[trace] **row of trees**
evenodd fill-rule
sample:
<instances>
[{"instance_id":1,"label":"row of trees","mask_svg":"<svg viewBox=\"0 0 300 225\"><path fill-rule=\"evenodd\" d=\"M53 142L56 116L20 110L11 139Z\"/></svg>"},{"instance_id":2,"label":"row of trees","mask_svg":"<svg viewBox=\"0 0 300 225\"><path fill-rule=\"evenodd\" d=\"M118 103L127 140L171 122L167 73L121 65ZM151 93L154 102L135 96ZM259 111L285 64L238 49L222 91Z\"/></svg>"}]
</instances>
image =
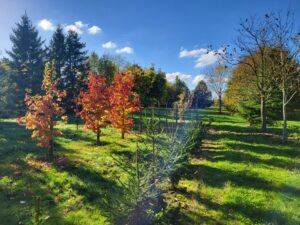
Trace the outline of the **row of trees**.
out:
<instances>
[{"instance_id":1,"label":"row of trees","mask_svg":"<svg viewBox=\"0 0 300 225\"><path fill-rule=\"evenodd\" d=\"M6 110L17 112L17 114L23 113L25 108L24 101L25 93L34 95L42 92L41 87L43 76L44 65L45 61L49 61L54 69L54 80L58 82L58 89L67 91L67 96L62 100L71 107L70 103L79 92L83 84L84 77L87 75L85 63L86 57L86 51L84 51L85 44L81 42L77 33L72 31L68 32L67 36L64 35L63 30L59 25L56 30L48 47L44 48L44 43L39 36L38 32L26 14L21 18L21 22L16 24L16 28L14 28L10 38L12 42L12 49L6 52L10 58L9 60L4 60L8 66L8 83L9 87L6 94L7 98L6 101L11 103ZM8 94L12 91L13 95Z\"/></svg>"},{"instance_id":2,"label":"row of trees","mask_svg":"<svg viewBox=\"0 0 300 225\"><path fill-rule=\"evenodd\" d=\"M293 22L293 16L289 11L286 15L273 13L267 14L263 18L251 17L241 22L239 31L239 35L235 42L238 49L233 49L232 53L228 49L224 48L225 53L223 58L232 64L236 65L229 81L225 97L225 102L229 109L240 112L245 115L250 121L254 123L256 119L260 117L261 123L261 131L266 132L268 120L278 116L278 112L282 112L283 129L282 138L283 143L287 141L287 108L292 109L299 108L299 102L295 96L299 95L300 83L300 73L299 54L300 50L299 39L299 33L294 31Z\"/></svg>"},{"instance_id":3,"label":"row of trees","mask_svg":"<svg viewBox=\"0 0 300 225\"><path fill-rule=\"evenodd\" d=\"M62 100L61 104L68 113L78 112L78 98L82 90L86 90L86 83L89 73L101 74L105 77L107 84L111 84L113 80L114 75L118 73L129 73L133 76L134 90L139 95L142 107L156 106L161 107L205 107L210 105L211 99L211 94L204 82L199 83L193 92L190 91L185 83L177 77L174 84L167 81L165 73L160 70L156 70L153 65L149 68L143 68L136 64L130 64L120 57L106 54L100 57L93 51L88 58L85 48L85 44L80 40L80 36L76 32L70 31L65 34L64 29L58 25L50 41L49 45L45 47L45 43L40 37L37 30L28 17L25 13L10 35L12 43L12 49L6 53L10 58L2 58L0 65L0 78L1 82L0 99L0 116L8 116L25 114L25 105L24 98L26 93L31 95L42 94L46 91L41 89L43 77L44 64L48 61L53 72L53 78L57 83L58 90L66 90L66 95Z\"/></svg>"},{"instance_id":4,"label":"row of trees","mask_svg":"<svg viewBox=\"0 0 300 225\"><path fill-rule=\"evenodd\" d=\"M100 145L100 140L101 128L111 124L111 126L121 130L123 140L125 136L133 126L133 121L129 114L140 110L139 103L139 97L132 90L134 84L131 74L116 74L113 78L112 84L108 85L104 76L94 74L90 74L87 83L87 89L80 92L78 104L83 109L77 113L81 116L85 123L85 127L97 134L97 145ZM33 96L26 95L25 102L27 109L25 116L17 119L18 124L24 123L27 129L33 129L32 138L38 138L38 145L48 149L48 159L53 162L53 145L55 137L61 135L61 132L56 129L57 121L62 120L66 123L67 121L66 111L61 105L63 98L67 96L66 90L61 91L57 88L58 82L52 77L55 73L55 68L51 68L49 64L45 65L44 77L41 88L45 93L41 95L37 94Z\"/></svg>"}]
</instances>

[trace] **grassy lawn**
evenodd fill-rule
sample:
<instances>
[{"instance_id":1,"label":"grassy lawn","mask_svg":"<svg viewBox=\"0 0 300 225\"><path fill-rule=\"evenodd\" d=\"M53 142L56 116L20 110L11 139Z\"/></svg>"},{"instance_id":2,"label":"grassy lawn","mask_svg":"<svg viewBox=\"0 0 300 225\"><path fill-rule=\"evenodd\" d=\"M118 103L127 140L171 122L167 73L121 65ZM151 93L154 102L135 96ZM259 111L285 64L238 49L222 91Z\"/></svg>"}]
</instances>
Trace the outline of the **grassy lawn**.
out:
<instances>
[{"instance_id":1,"label":"grassy lawn","mask_svg":"<svg viewBox=\"0 0 300 225\"><path fill-rule=\"evenodd\" d=\"M214 119L210 133L203 147L203 154L197 158L191 158L190 171L186 179L181 181L179 191L173 193L168 196L173 207L177 207L179 201L181 206L178 218L181 224L300 224L300 122L289 122L293 140L286 146L281 144L279 139L280 129L280 124L269 129L276 135L258 133L259 129L249 127L245 121L237 116L231 116L226 113L218 116L214 111L208 110L206 114Z\"/></svg>"},{"instance_id":2,"label":"grassy lawn","mask_svg":"<svg viewBox=\"0 0 300 225\"><path fill-rule=\"evenodd\" d=\"M287 146L281 145L278 136L280 132L279 126L272 127L271 131L276 134L260 134L256 128L249 127L245 121L237 116L231 116L226 113L219 116L213 108L198 113L214 119L207 139L204 143L203 152L200 156L192 158L186 178L180 181L179 190L165 193L167 201L174 210L172 216L175 224L300 224L300 122L289 122L293 138ZM55 146L56 164L50 165L42 160L46 151L36 146L35 141L30 138L30 132L23 127L15 123L14 119L0 120L0 224L6 225L23 224L32 224L39 197L41 216L45 224L57 225L62 224L82 224L86 225L109 224L110 199L119 198L123 190L118 181L127 182L128 175L119 162L131 164L130 158L134 157L137 137L134 133L127 135L126 140L121 140L119 131L109 128L104 129L101 138L102 146L95 146L96 139L95 134L81 129L77 131L74 123L60 128L65 135L56 139Z\"/></svg>"}]
</instances>

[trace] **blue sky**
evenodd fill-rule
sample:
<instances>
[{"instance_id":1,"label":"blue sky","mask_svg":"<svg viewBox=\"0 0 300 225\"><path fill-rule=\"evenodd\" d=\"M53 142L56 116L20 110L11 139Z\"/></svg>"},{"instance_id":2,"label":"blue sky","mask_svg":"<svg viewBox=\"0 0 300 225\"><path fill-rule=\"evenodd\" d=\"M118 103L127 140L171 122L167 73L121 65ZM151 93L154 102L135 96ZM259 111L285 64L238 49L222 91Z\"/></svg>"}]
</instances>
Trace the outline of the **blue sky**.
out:
<instances>
[{"instance_id":1,"label":"blue sky","mask_svg":"<svg viewBox=\"0 0 300 225\"><path fill-rule=\"evenodd\" d=\"M209 64L215 61L214 56L207 54L203 55L203 51L210 43L217 48L225 44L231 44L236 36L240 19L253 15L261 16L268 12L291 9L295 12L295 18L296 28L300 28L300 0L222 0L126 0L99 0L95 1L63 0L0 0L0 50L5 56L5 49L10 49L11 44L9 38L12 28L26 10L33 23L37 26L41 36L48 43L55 25L62 24L68 29L75 29L81 33L82 40L87 43L87 50L95 51L99 54L118 52L130 62L138 63L143 66L150 66L153 62L156 67L165 71L170 79L176 75L180 75L191 87L195 87L193 81L197 75L201 78Z\"/></svg>"}]
</instances>

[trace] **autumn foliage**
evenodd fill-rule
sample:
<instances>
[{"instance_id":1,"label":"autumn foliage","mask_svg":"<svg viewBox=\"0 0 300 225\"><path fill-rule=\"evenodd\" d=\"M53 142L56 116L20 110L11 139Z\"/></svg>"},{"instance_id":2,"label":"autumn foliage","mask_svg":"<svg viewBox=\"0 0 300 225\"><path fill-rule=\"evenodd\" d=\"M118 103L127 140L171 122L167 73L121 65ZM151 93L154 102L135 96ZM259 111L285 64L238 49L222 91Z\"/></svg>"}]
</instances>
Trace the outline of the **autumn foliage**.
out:
<instances>
[{"instance_id":1,"label":"autumn foliage","mask_svg":"<svg viewBox=\"0 0 300 225\"><path fill-rule=\"evenodd\" d=\"M133 124L133 120L129 116L131 112L140 111L139 103L139 99L136 93L133 92L132 89L134 85L133 78L130 74L124 73L126 74L116 74L112 83L109 89L110 116L109 118L111 122L113 127L120 129L122 134L123 139L125 135L132 128Z\"/></svg>"},{"instance_id":2,"label":"autumn foliage","mask_svg":"<svg viewBox=\"0 0 300 225\"><path fill-rule=\"evenodd\" d=\"M101 127L105 127L107 125L107 121L109 113L108 90L106 86L105 78L102 76L94 74L89 75L89 79L87 84L88 88L86 91L82 91L80 95L81 101L82 110L80 114L82 118L85 122L85 127L91 130L97 134L97 145L100 145L100 141Z\"/></svg>"},{"instance_id":3,"label":"autumn foliage","mask_svg":"<svg viewBox=\"0 0 300 225\"><path fill-rule=\"evenodd\" d=\"M25 116L17 119L18 124L25 123L27 129L33 130L32 134L32 138L38 138L38 146L44 147L48 149L48 153L49 161L53 161L53 138L62 134L58 131L54 129L54 128L57 123L55 120L57 117L61 117L64 121L68 118L62 115L66 112L59 104L61 102L62 98L66 96L66 92L58 90L56 86L57 82L53 81L51 77L52 72L48 64L46 64L44 73L44 77L43 81L42 88L45 93L44 95L38 95L32 96L26 95L25 101L27 108L27 112Z\"/></svg>"}]
</instances>

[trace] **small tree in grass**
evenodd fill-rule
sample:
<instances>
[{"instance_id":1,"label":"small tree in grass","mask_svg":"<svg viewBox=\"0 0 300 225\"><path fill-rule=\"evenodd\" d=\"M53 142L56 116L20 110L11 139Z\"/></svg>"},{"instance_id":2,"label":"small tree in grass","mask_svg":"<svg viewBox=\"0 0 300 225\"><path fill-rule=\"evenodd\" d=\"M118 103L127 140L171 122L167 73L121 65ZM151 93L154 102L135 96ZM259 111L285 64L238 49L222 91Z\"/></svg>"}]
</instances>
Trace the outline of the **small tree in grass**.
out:
<instances>
[{"instance_id":1,"label":"small tree in grass","mask_svg":"<svg viewBox=\"0 0 300 225\"><path fill-rule=\"evenodd\" d=\"M118 74L114 76L112 84L109 89L109 96L110 94L109 101L111 110L110 111L110 119L112 126L116 128L121 130L122 135L122 139L124 139L125 135L132 128L133 124L133 119L129 117L130 113L137 111L140 111L139 102L139 98L136 93L132 91L134 85L133 78L130 74Z\"/></svg>"},{"instance_id":2,"label":"small tree in grass","mask_svg":"<svg viewBox=\"0 0 300 225\"><path fill-rule=\"evenodd\" d=\"M31 138L38 138L38 146L44 147L48 149L48 157L49 161L53 162L53 143L54 137L58 136L62 133L54 128L57 123L55 120L57 117L61 117L64 121L68 118L62 115L66 112L59 104L61 102L62 98L66 96L66 92L58 90L56 86L57 82L52 79L52 70L49 68L49 64L46 64L44 72L44 77L42 86L42 90L46 93L43 95L38 95L32 96L26 95L25 99L25 103L27 107L27 112L25 116L17 119L17 123L25 123L27 129L33 130Z\"/></svg>"},{"instance_id":3,"label":"small tree in grass","mask_svg":"<svg viewBox=\"0 0 300 225\"><path fill-rule=\"evenodd\" d=\"M106 79L102 76L94 74L89 75L89 80L87 84L88 88L86 91L81 91L81 101L82 109L80 113L81 117L85 122L85 127L91 130L97 134L97 145L100 145L100 141L101 127L105 127L107 125L106 123L109 112L108 92L105 80Z\"/></svg>"}]
</instances>

